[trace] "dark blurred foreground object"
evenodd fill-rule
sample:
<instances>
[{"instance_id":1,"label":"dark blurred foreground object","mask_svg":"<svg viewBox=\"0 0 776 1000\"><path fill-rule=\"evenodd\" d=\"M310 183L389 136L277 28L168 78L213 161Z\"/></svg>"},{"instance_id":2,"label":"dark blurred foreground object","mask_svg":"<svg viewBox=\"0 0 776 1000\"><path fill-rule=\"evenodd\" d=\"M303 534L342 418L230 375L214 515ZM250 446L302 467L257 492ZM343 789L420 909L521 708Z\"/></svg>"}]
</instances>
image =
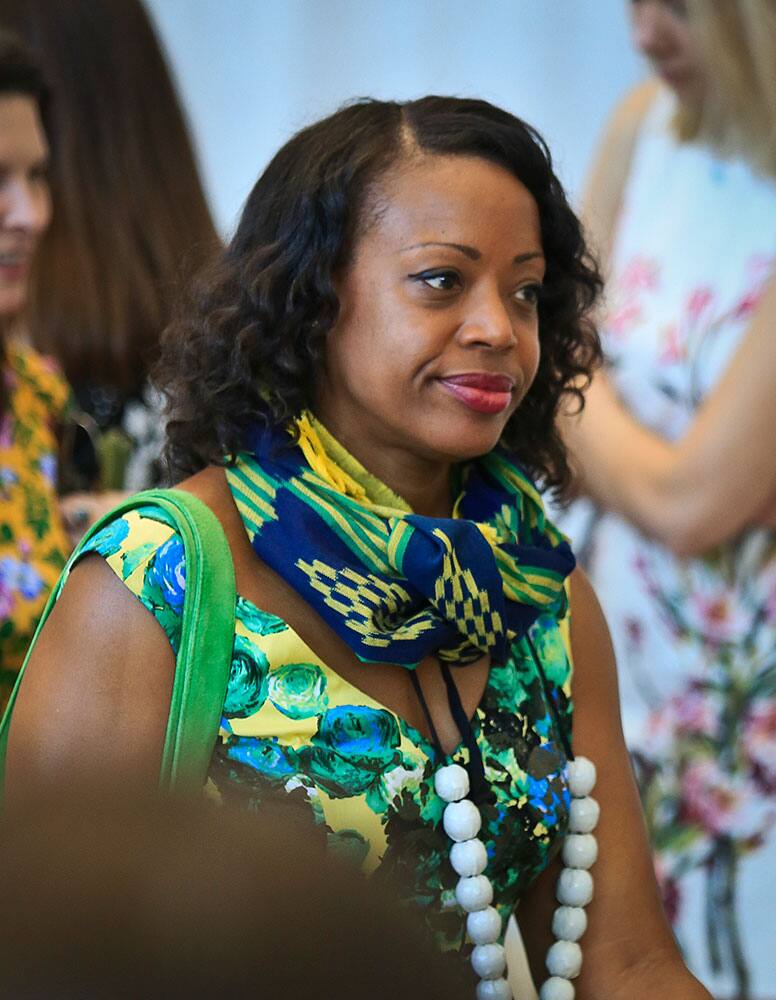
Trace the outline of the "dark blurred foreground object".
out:
<instances>
[{"instance_id":1,"label":"dark blurred foreground object","mask_svg":"<svg viewBox=\"0 0 776 1000\"><path fill-rule=\"evenodd\" d=\"M91 417L100 432L121 433L132 447L119 474L116 467L122 451L113 441L106 445L110 460L94 475L94 453L72 452L63 472L68 490L140 489L159 479L156 463L161 446L160 401L147 385L148 371L156 356L159 336L169 320L178 283L209 256L219 243L207 204L185 118L162 48L141 0L1 0L0 25L15 31L34 53L53 95L48 115L51 149L50 180L54 213L51 226L40 247L29 291L28 330L31 343L59 361L77 397L78 408Z\"/></svg>"},{"instance_id":2,"label":"dark blurred foreground object","mask_svg":"<svg viewBox=\"0 0 776 1000\"><path fill-rule=\"evenodd\" d=\"M76 998L87 1000L139 997L315 998L409 1000L469 997L472 991L436 950L423 948L417 919L397 907L394 896L326 854L323 831L319 845L302 834L286 809L264 809L260 818L233 814L208 802L190 804L135 801L106 808L104 799L90 810L61 808L37 817L29 816L0 831L0 998Z\"/></svg>"}]
</instances>

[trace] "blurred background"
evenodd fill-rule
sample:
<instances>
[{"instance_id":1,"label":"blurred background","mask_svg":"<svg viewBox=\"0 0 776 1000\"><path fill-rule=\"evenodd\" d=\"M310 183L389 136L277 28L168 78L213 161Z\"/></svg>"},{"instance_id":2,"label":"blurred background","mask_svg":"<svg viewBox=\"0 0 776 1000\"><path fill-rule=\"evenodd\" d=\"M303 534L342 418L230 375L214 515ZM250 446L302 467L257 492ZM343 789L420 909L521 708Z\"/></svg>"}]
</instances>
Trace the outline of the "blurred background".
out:
<instances>
[{"instance_id":1,"label":"blurred background","mask_svg":"<svg viewBox=\"0 0 776 1000\"><path fill-rule=\"evenodd\" d=\"M221 0L146 0L172 64L190 120L216 222L224 235L230 233L243 200L273 152L297 129L357 95L402 100L433 92L481 97L499 104L536 126L548 142L571 197L576 197L606 116L625 90L645 75L645 66L628 41L628 5L622 0L448 0Z\"/></svg>"}]
</instances>

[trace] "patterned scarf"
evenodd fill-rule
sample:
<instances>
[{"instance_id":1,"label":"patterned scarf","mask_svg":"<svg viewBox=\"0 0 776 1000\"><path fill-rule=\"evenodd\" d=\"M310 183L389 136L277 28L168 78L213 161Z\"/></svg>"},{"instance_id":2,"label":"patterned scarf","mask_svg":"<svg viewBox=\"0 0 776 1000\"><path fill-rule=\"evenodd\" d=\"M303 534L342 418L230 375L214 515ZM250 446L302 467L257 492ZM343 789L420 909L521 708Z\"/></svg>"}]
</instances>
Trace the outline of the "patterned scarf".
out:
<instances>
[{"instance_id":1,"label":"patterned scarf","mask_svg":"<svg viewBox=\"0 0 776 1000\"><path fill-rule=\"evenodd\" d=\"M576 564L566 539L547 519L540 496L531 481L500 449L462 467L462 488L449 519L415 515L401 498L373 477L309 414L303 414L291 428L296 444L285 430L271 429L256 432L253 454L241 452L235 465L226 469L231 490L259 557L295 589L364 662L393 662L412 669L430 653L454 664L470 663L489 652L493 663L505 663L511 642L524 634L541 613L561 619L566 611L565 579Z\"/></svg>"}]
</instances>

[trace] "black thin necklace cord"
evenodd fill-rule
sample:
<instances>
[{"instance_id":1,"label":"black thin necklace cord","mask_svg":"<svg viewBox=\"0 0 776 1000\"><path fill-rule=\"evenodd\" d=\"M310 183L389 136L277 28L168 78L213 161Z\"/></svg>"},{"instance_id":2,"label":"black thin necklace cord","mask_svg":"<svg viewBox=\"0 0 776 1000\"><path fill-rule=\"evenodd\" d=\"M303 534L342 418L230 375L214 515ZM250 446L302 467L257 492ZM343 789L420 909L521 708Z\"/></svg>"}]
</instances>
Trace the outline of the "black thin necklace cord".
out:
<instances>
[{"instance_id":1,"label":"black thin necklace cord","mask_svg":"<svg viewBox=\"0 0 776 1000\"><path fill-rule=\"evenodd\" d=\"M447 663L439 661L440 670L445 683L450 711L458 729L462 740L469 752L469 760L467 768L470 779L470 797L476 804L491 799L492 793L485 777L483 758L469 719L463 707L458 690ZM553 698L548 679L530 636L526 633L525 637L540 678L547 703L567 760L574 760L572 747ZM411 670L410 674L415 691L429 726L435 750L441 762L446 755L442 747L422 688L415 672Z\"/></svg>"},{"instance_id":2,"label":"black thin necklace cord","mask_svg":"<svg viewBox=\"0 0 776 1000\"><path fill-rule=\"evenodd\" d=\"M469 764L467 768L470 780L470 797L475 803L479 803L491 797L491 791L484 774L484 764L481 751L474 735L470 721L463 708L458 690L447 663L440 661L440 668L446 686L450 710L463 741L469 752Z\"/></svg>"},{"instance_id":3,"label":"black thin necklace cord","mask_svg":"<svg viewBox=\"0 0 776 1000\"><path fill-rule=\"evenodd\" d=\"M485 778L483 759L469 720L463 708L458 691L453 679L448 665L440 662L440 668L446 687L449 707L462 741L469 751L469 762L467 768L470 780L470 797L476 804L488 800L492 794ZM411 678L417 696L429 726L434 747L440 762L447 756L442 747L425 697L416 674L412 670Z\"/></svg>"},{"instance_id":4,"label":"black thin necklace cord","mask_svg":"<svg viewBox=\"0 0 776 1000\"><path fill-rule=\"evenodd\" d=\"M427 721L435 750L441 760L445 755L437 734L435 726L424 695L415 671L413 669L410 674L415 691Z\"/></svg>"}]
</instances>

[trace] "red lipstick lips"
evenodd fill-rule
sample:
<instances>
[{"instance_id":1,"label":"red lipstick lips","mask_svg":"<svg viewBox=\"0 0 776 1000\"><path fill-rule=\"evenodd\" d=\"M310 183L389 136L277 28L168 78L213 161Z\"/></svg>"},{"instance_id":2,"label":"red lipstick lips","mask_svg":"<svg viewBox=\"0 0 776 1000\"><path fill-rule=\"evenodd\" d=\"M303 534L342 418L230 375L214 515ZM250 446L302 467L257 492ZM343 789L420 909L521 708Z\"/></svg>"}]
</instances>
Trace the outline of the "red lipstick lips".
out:
<instances>
[{"instance_id":1,"label":"red lipstick lips","mask_svg":"<svg viewBox=\"0 0 776 1000\"><path fill-rule=\"evenodd\" d=\"M441 385L467 407L477 412L488 414L500 413L508 407L512 399L514 380L507 376L478 372L447 376L439 380Z\"/></svg>"}]
</instances>

